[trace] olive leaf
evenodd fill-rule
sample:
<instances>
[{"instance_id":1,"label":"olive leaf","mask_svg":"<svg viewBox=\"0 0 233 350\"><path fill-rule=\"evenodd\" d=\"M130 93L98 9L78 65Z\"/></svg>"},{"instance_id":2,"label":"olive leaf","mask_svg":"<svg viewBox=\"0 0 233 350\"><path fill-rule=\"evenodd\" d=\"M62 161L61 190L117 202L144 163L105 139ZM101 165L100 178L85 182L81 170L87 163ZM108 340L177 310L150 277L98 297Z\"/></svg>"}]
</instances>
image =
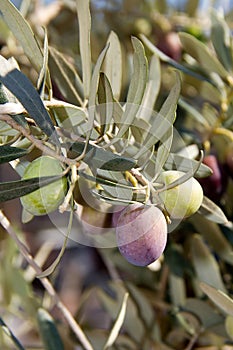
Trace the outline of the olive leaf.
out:
<instances>
[{"instance_id":1,"label":"olive leaf","mask_svg":"<svg viewBox=\"0 0 233 350\"><path fill-rule=\"evenodd\" d=\"M224 261L231 265L233 265L233 250L231 245L221 230L220 226L215 222L211 222L206 216L202 215L199 212L194 214L194 216L189 219L197 231L198 232L202 235L218 256Z\"/></svg>"},{"instance_id":2,"label":"olive leaf","mask_svg":"<svg viewBox=\"0 0 233 350\"><path fill-rule=\"evenodd\" d=\"M91 80L91 69L92 65L91 60L91 49L90 40L91 22L91 18L89 6L89 0L76 0L77 11L78 15L79 31L79 44L83 76L83 81L84 97L87 98L89 97Z\"/></svg>"},{"instance_id":3,"label":"olive leaf","mask_svg":"<svg viewBox=\"0 0 233 350\"><path fill-rule=\"evenodd\" d=\"M207 283L201 282L200 285L200 287L202 290L214 303L216 305L223 311L227 314L233 316L233 300L225 293L221 290L219 290L216 288L212 286Z\"/></svg>"},{"instance_id":4,"label":"olive leaf","mask_svg":"<svg viewBox=\"0 0 233 350\"><path fill-rule=\"evenodd\" d=\"M191 76L201 81L205 81L211 83L212 85L216 85L215 84L210 77L206 74L205 75L203 71L200 73L195 70L190 66L185 66L179 63L168 56L156 47L150 40L145 37L145 35L141 34L140 37L143 43L147 46L150 51L158 56L161 60L162 61L168 64L182 72Z\"/></svg>"},{"instance_id":5,"label":"olive leaf","mask_svg":"<svg viewBox=\"0 0 233 350\"><path fill-rule=\"evenodd\" d=\"M187 102L182 98L180 98L178 102L178 105L184 109L188 114L188 116L193 118L194 120L203 125L203 126L208 128L209 126L209 124L204 117L202 113L200 113L197 109L193 107Z\"/></svg>"},{"instance_id":6,"label":"olive leaf","mask_svg":"<svg viewBox=\"0 0 233 350\"><path fill-rule=\"evenodd\" d=\"M191 237L190 242L190 250L193 264L199 281L207 283L225 292L226 289L221 277L219 266L216 260L210 251L208 247L204 242L203 238L198 234L196 234Z\"/></svg>"},{"instance_id":7,"label":"olive leaf","mask_svg":"<svg viewBox=\"0 0 233 350\"><path fill-rule=\"evenodd\" d=\"M185 172L189 171L192 168L196 168L198 161L194 159L188 158L178 154L172 153L170 153L166 161L164 166L166 170L177 170ZM196 170L195 175L197 177L206 177L211 175L212 174L212 170L207 166L205 164L201 163L199 168Z\"/></svg>"},{"instance_id":8,"label":"olive leaf","mask_svg":"<svg viewBox=\"0 0 233 350\"><path fill-rule=\"evenodd\" d=\"M132 37L132 44L134 49L133 62L133 74L131 78L130 85L128 90L127 99L124 112L122 116L121 123L116 139L111 142L107 146L123 137L124 135L133 123L134 120L141 103L145 89L148 76L148 63L145 54L144 48L140 40L135 37Z\"/></svg>"},{"instance_id":9,"label":"olive leaf","mask_svg":"<svg viewBox=\"0 0 233 350\"><path fill-rule=\"evenodd\" d=\"M121 90L122 76L122 62L121 45L118 37L116 33L112 31L110 33L107 41L110 45L109 44L109 49L107 53L104 65L104 72L106 75L110 83L110 85L112 89L114 98L119 99Z\"/></svg>"},{"instance_id":10,"label":"olive leaf","mask_svg":"<svg viewBox=\"0 0 233 350\"><path fill-rule=\"evenodd\" d=\"M46 350L64 350L64 346L62 340L55 324L55 322L51 316L45 309L39 308L37 314L37 319L39 327L39 329L43 342L44 346Z\"/></svg>"},{"instance_id":11,"label":"olive leaf","mask_svg":"<svg viewBox=\"0 0 233 350\"><path fill-rule=\"evenodd\" d=\"M0 145L0 164L9 162L13 160L21 157L27 154L29 150L16 147L6 145L2 145L1 147Z\"/></svg>"},{"instance_id":12,"label":"olive leaf","mask_svg":"<svg viewBox=\"0 0 233 350\"><path fill-rule=\"evenodd\" d=\"M58 51L54 48L50 47L49 50L49 66L51 74L62 95L63 95L66 101L71 103L80 105L83 103L84 95L83 88L83 84L78 74L74 68L64 55Z\"/></svg>"},{"instance_id":13,"label":"olive leaf","mask_svg":"<svg viewBox=\"0 0 233 350\"><path fill-rule=\"evenodd\" d=\"M114 199L132 200L133 196L133 190L136 189L131 186L129 182L125 179L124 175L120 172L112 171L107 171L100 169L98 169L97 174L98 178L108 180L108 182L102 183L102 186L100 186L104 189L101 191L101 195L104 196L109 197L109 196ZM112 184L116 184L113 187Z\"/></svg>"},{"instance_id":14,"label":"olive leaf","mask_svg":"<svg viewBox=\"0 0 233 350\"><path fill-rule=\"evenodd\" d=\"M26 195L42 187L54 182L62 177L62 175L58 176L53 176L39 177L28 179L14 181L8 182L4 182L0 183L0 202L4 202L13 199Z\"/></svg>"},{"instance_id":15,"label":"olive leaf","mask_svg":"<svg viewBox=\"0 0 233 350\"><path fill-rule=\"evenodd\" d=\"M209 197L204 196L203 199L203 201L201 206L199 209L199 213L205 216L208 220L221 224L225 224L229 221L228 220L225 215L221 208L208 198Z\"/></svg>"},{"instance_id":16,"label":"olive leaf","mask_svg":"<svg viewBox=\"0 0 233 350\"><path fill-rule=\"evenodd\" d=\"M137 118L142 119L148 122L150 121L151 117L153 117L153 112L155 103L160 89L161 81L161 72L160 61L158 57L154 54L153 54L150 61L149 70L149 75L147 84L145 89L140 107L137 113Z\"/></svg>"},{"instance_id":17,"label":"olive leaf","mask_svg":"<svg viewBox=\"0 0 233 350\"><path fill-rule=\"evenodd\" d=\"M61 125L67 130L71 130L74 132L76 131L77 127L81 124L85 123L87 120L87 116L85 112L82 108L72 104L63 101L59 101L54 99L54 100L44 102L45 105L49 110L51 112L55 115L56 120L59 126Z\"/></svg>"},{"instance_id":18,"label":"olive leaf","mask_svg":"<svg viewBox=\"0 0 233 350\"><path fill-rule=\"evenodd\" d=\"M44 42L43 59L43 63L41 68L37 82L37 89L42 99L44 98L44 93L46 82L47 84L48 91L50 97L52 90L52 83L50 77L50 73L48 69L48 56L49 52L48 45L48 39L47 32L45 29Z\"/></svg>"},{"instance_id":19,"label":"olive leaf","mask_svg":"<svg viewBox=\"0 0 233 350\"><path fill-rule=\"evenodd\" d=\"M0 64L5 64L9 70L5 72L0 74L0 80L15 96L18 99L29 114L32 119L34 119L37 124L41 129L47 135L59 146L59 142L57 134L51 119L47 111L46 110L38 92L37 92L29 79L21 72L17 69L13 69L6 59L0 56Z\"/></svg>"},{"instance_id":20,"label":"olive leaf","mask_svg":"<svg viewBox=\"0 0 233 350\"><path fill-rule=\"evenodd\" d=\"M129 170L136 165L136 161L130 158L127 158L103 149L95 145L89 143L86 149L86 153L83 159L83 161L91 167L98 168L105 170L124 171ZM71 149L74 153L76 157L80 156L83 152L85 147L85 142L76 142L71 145Z\"/></svg>"},{"instance_id":21,"label":"olive leaf","mask_svg":"<svg viewBox=\"0 0 233 350\"><path fill-rule=\"evenodd\" d=\"M156 143L161 141L161 146L163 149L163 152L161 148L160 159L158 159L158 166L163 166L169 154L170 148L170 143L172 136L171 129L173 128L173 124L175 119L175 115L177 106L177 102L180 94L181 85L181 81L179 76L177 74L176 78L176 82L170 92L168 96L162 106L160 110L154 117L152 122L151 127L148 132L148 134L143 144L143 147L141 147L135 156L135 159L139 159L142 155ZM163 146L162 143L168 138L169 143ZM168 147L168 149L165 148Z\"/></svg>"},{"instance_id":22,"label":"olive leaf","mask_svg":"<svg viewBox=\"0 0 233 350\"><path fill-rule=\"evenodd\" d=\"M26 55L29 59L32 64L39 73L41 69L43 64L43 56L42 51L39 45L31 28L28 23L23 17L22 15L12 3L11 1L7 0L1 0L0 5L0 15L8 26L21 45Z\"/></svg>"},{"instance_id":23,"label":"olive leaf","mask_svg":"<svg viewBox=\"0 0 233 350\"><path fill-rule=\"evenodd\" d=\"M86 136L86 144L80 157L81 158L84 156L89 142L94 124L96 113L96 97L98 90L100 75L100 70L104 61L109 45L106 45L100 54L95 65L91 79L90 85L89 100L89 106L88 110L89 114L88 121Z\"/></svg>"},{"instance_id":24,"label":"olive leaf","mask_svg":"<svg viewBox=\"0 0 233 350\"><path fill-rule=\"evenodd\" d=\"M214 72L218 74L222 77L225 78L227 77L229 73L227 71L223 66L218 60L210 51L206 45L188 33L180 32L179 35L181 42L183 47L186 52L200 63L203 68L204 68L210 73Z\"/></svg>"},{"instance_id":25,"label":"olive leaf","mask_svg":"<svg viewBox=\"0 0 233 350\"><path fill-rule=\"evenodd\" d=\"M115 102L114 101L113 92L111 87L110 82L107 77L102 71L100 75L98 91L98 100L99 104L98 107L98 111L100 115L100 121L99 119L101 131L100 135L104 135L104 134L108 129L109 125L113 120L114 110L114 106Z\"/></svg>"},{"instance_id":26,"label":"olive leaf","mask_svg":"<svg viewBox=\"0 0 233 350\"><path fill-rule=\"evenodd\" d=\"M231 45L231 41L232 41L230 29L227 24L221 16L219 11L212 9L211 14L211 37L214 48L219 60L227 70L231 72L232 71L233 63L232 50Z\"/></svg>"}]
</instances>

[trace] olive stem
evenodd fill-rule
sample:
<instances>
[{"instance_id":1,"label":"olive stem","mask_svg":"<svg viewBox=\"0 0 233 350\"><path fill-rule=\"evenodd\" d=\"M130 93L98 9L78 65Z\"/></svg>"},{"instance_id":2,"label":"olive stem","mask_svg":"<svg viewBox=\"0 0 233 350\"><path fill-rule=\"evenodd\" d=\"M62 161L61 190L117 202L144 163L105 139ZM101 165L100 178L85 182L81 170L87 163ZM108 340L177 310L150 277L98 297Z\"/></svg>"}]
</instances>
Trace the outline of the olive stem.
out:
<instances>
[{"instance_id":1,"label":"olive stem","mask_svg":"<svg viewBox=\"0 0 233 350\"><path fill-rule=\"evenodd\" d=\"M10 116L6 115L0 115L0 120L5 122L14 129L18 131L30 141L35 147L39 149L44 153L55 158L64 163L68 165L76 164L77 162L75 159L73 160L66 157L62 155L58 154L50 148L44 145L40 140L36 138L22 126L13 120Z\"/></svg>"},{"instance_id":2,"label":"olive stem","mask_svg":"<svg viewBox=\"0 0 233 350\"><path fill-rule=\"evenodd\" d=\"M78 179L77 170L75 165L72 165L71 168L71 183L69 187L68 193L67 193L65 198L63 202L60 206L59 209L60 213L64 213L67 209L69 204L72 197L75 186L76 183Z\"/></svg>"},{"instance_id":3,"label":"olive stem","mask_svg":"<svg viewBox=\"0 0 233 350\"><path fill-rule=\"evenodd\" d=\"M79 325L75 320L70 312L62 302L56 292L53 286L47 277L39 279L48 293L53 299L57 307L58 307L71 328L76 335L83 346L85 350L94 350L92 346L84 333ZM18 237L18 236L7 218L0 209L0 222L2 226L16 243L21 253L32 268L36 271L37 275L42 273L41 267L37 264L22 241Z\"/></svg>"}]
</instances>

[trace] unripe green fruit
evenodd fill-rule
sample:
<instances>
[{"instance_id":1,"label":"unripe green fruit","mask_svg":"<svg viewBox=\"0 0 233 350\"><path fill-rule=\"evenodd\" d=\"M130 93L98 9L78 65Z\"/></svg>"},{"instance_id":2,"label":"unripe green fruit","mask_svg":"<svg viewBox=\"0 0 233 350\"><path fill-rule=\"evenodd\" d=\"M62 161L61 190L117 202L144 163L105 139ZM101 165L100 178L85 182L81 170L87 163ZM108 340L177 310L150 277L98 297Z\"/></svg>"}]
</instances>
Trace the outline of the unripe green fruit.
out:
<instances>
[{"instance_id":1,"label":"unripe green fruit","mask_svg":"<svg viewBox=\"0 0 233 350\"><path fill-rule=\"evenodd\" d=\"M203 196L203 191L201 186L195 178L191 178L183 183L168 190L161 193L161 199L162 199L166 209L170 216L175 219L182 219L190 216L196 212L202 204ZM184 175L184 172L171 170L163 172L161 176L161 181L168 185Z\"/></svg>"},{"instance_id":2,"label":"unripe green fruit","mask_svg":"<svg viewBox=\"0 0 233 350\"><path fill-rule=\"evenodd\" d=\"M116 233L117 244L120 252L130 263L139 266L147 266L159 258L162 254L165 248L167 240L167 225L165 217L160 209L154 206L147 206L140 204L134 204L126 207L121 213L117 222Z\"/></svg>"},{"instance_id":3,"label":"unripe green fruit","mask_svg":"<svg viewBox=\"0 0 233 350\"><path fill-rule=\"evenodd\" d=\"M37 216L47 214L57 209L64 199L67 189L67 179L64 177L50 184L28 194L20 198L22 204L25 209L32 214ZM30 163L26 169L22 178L23 179L28 179L38 177L59 175L64 171L59 161L51 157L47 156L41 156Z\"/></svg>"}]
</instances>

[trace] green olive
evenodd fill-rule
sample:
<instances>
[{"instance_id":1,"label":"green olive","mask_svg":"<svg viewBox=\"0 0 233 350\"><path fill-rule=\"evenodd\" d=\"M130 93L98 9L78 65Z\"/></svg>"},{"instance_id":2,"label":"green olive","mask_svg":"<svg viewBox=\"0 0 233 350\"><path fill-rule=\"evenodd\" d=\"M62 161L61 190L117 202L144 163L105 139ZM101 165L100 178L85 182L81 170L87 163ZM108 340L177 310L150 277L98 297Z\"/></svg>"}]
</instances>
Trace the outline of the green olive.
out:
<instances>
[{"instance_id":1,"label":"green olive","mask_svg":"<svg viewBox=\"0 0 233 350\"><path fill-rule=\"evenodd\" d=\"M25 209L32 214L38 216L47 214L56 210L61 203L64 199L67 191L67 181L66 177L62 177L54 182L28 194L20 198L22 204ZM22 178L23 179L28 179L37 177L50 176L60 175L63 171L61 163L57 160L49 156L41 156L30 163L26 169Z\"/></svg>"},{"instance_id":2,"label":"green olive","mask_svg":"<svg viewBox=\"0 0 233 350\"><path fill-rule=\"evenodd\" d=\"M163 192L161 192L161 198L167 211L171 218L178 219L182 219L190 216L196 212L202 204L203 196L203 191L201 186L197 180L193 177L181 184ZM161 178L162 182L166 185L170 184L185 174L179 171L170 170L172 171L166 171L162 173Z\"/></svg>"}]
</instances>

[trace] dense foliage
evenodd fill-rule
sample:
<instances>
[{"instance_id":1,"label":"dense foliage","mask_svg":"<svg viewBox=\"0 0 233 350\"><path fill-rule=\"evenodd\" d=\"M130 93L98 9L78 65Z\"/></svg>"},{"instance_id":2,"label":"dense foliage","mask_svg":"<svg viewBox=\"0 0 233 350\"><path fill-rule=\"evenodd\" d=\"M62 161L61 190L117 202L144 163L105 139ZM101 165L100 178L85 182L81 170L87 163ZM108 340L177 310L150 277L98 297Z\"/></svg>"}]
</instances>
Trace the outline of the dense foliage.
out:
<instances>
[{"instance_id":1,"label":"dense foliage","mask_svg":"<svg viewBox=\"0 0 233 350\"><path fill-rule=\"evenodd\" d=\"M140 349L233 350L233 303L232 299L233 231L233 67L232 14L211 8L205 17L198 10L199 1L187 1L182 12L170 7L165 1L110 1L102 6L99 2L83 0L55 1L46 5L32 1L23 0L19 11L9 0L1 0L0 5L0 199L2 206L0 213L1 232L0 249L0 349Z\"/></svg>"}]
</instances>

